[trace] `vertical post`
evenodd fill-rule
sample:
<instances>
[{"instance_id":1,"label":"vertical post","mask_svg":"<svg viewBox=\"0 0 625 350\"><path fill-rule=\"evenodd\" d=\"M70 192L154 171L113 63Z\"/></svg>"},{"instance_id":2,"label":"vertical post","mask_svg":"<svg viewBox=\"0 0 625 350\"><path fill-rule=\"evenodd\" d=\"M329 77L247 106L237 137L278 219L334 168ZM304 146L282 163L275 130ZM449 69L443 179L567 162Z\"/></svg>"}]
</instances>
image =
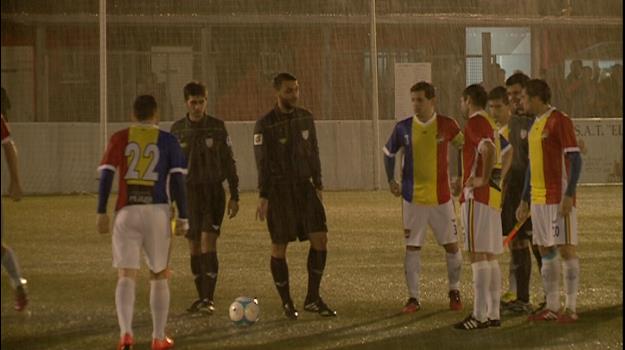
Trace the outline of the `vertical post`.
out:
<instances>
[{"instance_id":1,"label":"vertical post","mask_svg":"<svg viewBox=\"0 0 625 350\"><path fill-rule=\"evenodd\" d=\"M49 122L49 91L47 51L46 44L47 26L40 24L36 26L35 49L35 63L36 61L35 70L36 84L35 88L36 94L36 101L34 119L33 121L38 121Z\"/></svg>"},{"instance_id":2,"label":"vertical post","mask_svg":"<svg viewBox=\"0 0 625 350\"><path fill-rule=\"evenodd\" d=\"M100 56L99 65L99 74L100 82L99 86L100 94L100 119L99 117L100 126L99 130L100 136L100 148L105 150L107 139L107 63L107 55L106 22L106 0L99 0L99 13L98 17L99 23L99 52Z\"/></svg>"},{"instance_id":3,"label":"vertical post","mask_svg":"<svg viewBox=\"0 0 625 350\"><path fill-rule=\"evenodd\" d=\"M494 79L493 74L491 58L491 32L482 32L482 73L484 85L485 89L490 89Z\"/></svg>"},{"instance_id":4,"label":"vertical post","mask_svg":"<svg viewBox=\"0 0 625 350\"><path fill-rule=\"evenodd\" d=\"M370 53L372 96L372 110L373 148L372 156L374 172L373 177L374 190L378 190L380 187L380 164L381 152L379 136L379 117L378 94L377 56L376 11L376 4L375 0L370 0Z\"/></svg>"}]
</instances>

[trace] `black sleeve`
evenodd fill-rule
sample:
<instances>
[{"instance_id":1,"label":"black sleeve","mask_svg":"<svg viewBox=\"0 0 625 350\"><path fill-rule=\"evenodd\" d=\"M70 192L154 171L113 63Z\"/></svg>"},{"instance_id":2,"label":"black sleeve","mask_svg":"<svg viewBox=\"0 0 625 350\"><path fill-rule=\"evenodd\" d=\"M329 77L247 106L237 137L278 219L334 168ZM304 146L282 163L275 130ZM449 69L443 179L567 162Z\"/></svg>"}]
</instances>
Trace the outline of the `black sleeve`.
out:
<instances>
[{"instance_id":1,"label":"black sleeve","mask_svg":"<svg viewBox=\"0 0 625 350\"><path fill-rule=\"evenodd\" d=\"M312 171L312 180L315 188L319 190L323 190L322 178L321 173L321 167L319 153L318 143L314 121L311 115L311 129L310 127L311 132L310 139L311 137L312 155L311 169Z\"/></svg>"},{"instance_id":2,"label":"black sleeve","mask_svg":"<svg viewBox=\"0 0 625 350\"><path fill-rule=\"evenodd\" d=\"M232 200L239 201L239 179L237 174L236 163L233 155L232 144L230 138L224 124L223 128L225 135L225 141L226 145L223 149L224 154L222 155L225 163L226 177L229 185L230 195Z\"/></svg>"},{"instance_id":3,"label":"black sleeve","mask_svg":"<svg viewBox=\"0 0 625 350\"><path fill-rule=\"evenodd\" d=\"M270 186L270 176L268 159L267 142L262 118L256 122L253 139L254 150L257 168L259 196L263 198L268 198Z\"/></svg>"}]
</instances>

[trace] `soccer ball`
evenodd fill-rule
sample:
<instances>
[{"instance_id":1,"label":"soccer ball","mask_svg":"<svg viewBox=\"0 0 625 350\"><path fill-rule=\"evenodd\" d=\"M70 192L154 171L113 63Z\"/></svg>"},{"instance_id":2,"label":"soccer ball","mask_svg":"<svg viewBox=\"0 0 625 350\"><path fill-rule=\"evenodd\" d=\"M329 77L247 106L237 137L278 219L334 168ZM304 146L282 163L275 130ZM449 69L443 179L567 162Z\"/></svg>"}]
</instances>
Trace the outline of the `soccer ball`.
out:
<instances>
[{"instance_id":1,"label":"soccer ball","mask_svg":"<svg viewBox=\"0 0 625 350\"><path fill-rule=\"evenodd\" d=\"M243 297L243 296L235 299L235 301L230 305L229 310L229 316L231 321L236 325L243 326L252 325L258 320L260 311L257 298Z\"/></svg>"}]
</instances>

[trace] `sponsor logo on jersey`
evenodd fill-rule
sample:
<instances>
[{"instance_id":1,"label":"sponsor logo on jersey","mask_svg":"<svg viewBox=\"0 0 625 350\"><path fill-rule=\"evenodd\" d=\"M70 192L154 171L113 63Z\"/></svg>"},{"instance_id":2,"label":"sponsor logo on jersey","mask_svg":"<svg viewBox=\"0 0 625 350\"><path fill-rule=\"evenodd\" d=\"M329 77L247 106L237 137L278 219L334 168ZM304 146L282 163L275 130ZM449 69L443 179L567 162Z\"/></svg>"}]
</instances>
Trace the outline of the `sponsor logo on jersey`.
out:
<instances>
[{"instance_id":1,"label":"sponsor logo on jersey","mask_svg":"<svg viewBox=\"0 0 625 350\"><path fill-rule=\"evenodd\" d=\"M303 130L302 133L302 137L304 140L308 140L309 136L309 130Z\"/></svg>"}]
</instances>

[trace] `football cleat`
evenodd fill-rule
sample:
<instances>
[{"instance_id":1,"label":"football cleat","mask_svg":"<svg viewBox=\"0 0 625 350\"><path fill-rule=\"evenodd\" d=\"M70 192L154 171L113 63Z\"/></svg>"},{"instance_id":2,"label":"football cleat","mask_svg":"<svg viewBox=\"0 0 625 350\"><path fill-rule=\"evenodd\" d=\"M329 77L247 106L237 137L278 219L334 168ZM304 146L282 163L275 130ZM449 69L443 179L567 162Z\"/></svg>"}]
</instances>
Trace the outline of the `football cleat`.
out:
<instances>
[{"instance_id":1,"label":"football cleat","mask_svg":"<svg viewBox=\"0 0 625 350\"><path fill-rule=\"evenodd\" d=\"M470 330L483 329L489 327L489 322L487 321L482 322L478 320L471 314L462 321L453 325L454 329L465 330Z\"/></svg>"},{"instance_id":2,"label":"football cleat","mask_svg":"<svg viewBox=\"0 0 625 350\"><path fill-rule=\"evenodd\" d=\"M517 299L509 303L504 304L501 308L502 315L511 316L516 315L529 314L533 313L532 306L529 302L525 302Z\"/></svg>"},{"instance_id":3,"label":"football cleat","mask_svg":"<svg viewBox=\"0 0 625 350\"><path fill-rule=\"evenodd\" d=\"M297 320L297 319L299 315L298 311L295 308L291 300L289 302L283 305L283 307L284 313L286 317L292 320Z\"/></svg>"},{"instance_id":4,"label":"football cleat","mask_svg":"<svg viewBox=\"0 0 625 350\"><path fill-rule=\"evenodd\" d=\"M506 304L516 300L516 293L515 293L508 291L503 294L502 295L500 299L501 304Z\"/></svg>"},{"instance_id":5,"label":"football cleat","mask_svg":"<svg viewBox=\"0 0 625 350\"><path fill-rule=\"evenodd\" d=\"M326 317L332 317L336 316L336 311L329 308L329 306L323 302L323 301L320 297L317 301L311 302L306 302L304 308L305 311L314 312L318 312L321 316Z\"/></svg>"},{"instance_id":6,"label":"football cleat","mask_svg":"<svg viewBox=\"0 0 625 350\"><path fill-rule=\"evenodd\" d=\"M16 287L15 296L15 302L14 309L17 311L23 311L26 307L28 304L28 300L26 290L26 288L24 284L23 284Z\"/></svg>"},{"instance_id":7,"label":"football cleat","mask_svg":"<svg viewBox=\"0 0 625 350\"><path fill-rule=\"evenodd\" d=\"M420 304L416 298L414 298L410 297L404 307L402 308L401 312L405 314L408 314L413 313L420 310Z\"/></svg>"},{"instance_id":8,"label":"football cleat","mask_svg":"<svg viewBox=\"0 0 625 350\"><path fill-rule=\"evenodd\" d=\"M558 323L572 323L576 322L579 318L577 313L567 308L560 312L558 316Z\"/></svg>"},{"instance_id":9,"label":"football cleat","mask_svg":"<svg viewBox=\"0 0 625 350\"><path fill-rule=\"evenodd\" d=\"M486 321L489 327L501 327L501 321L498 319L489 319Z\"/></svg>"},{"instance_id":10,"label":"football cleat","mask_svg":"<svg viewBox=\"0 0 625 350\"><path fill-rule=\"evenodd\" d=\"M132 336L128 332L121 337L118 345L117 350L130 350L132 349L134 344L134 340Z\"/></svg>"},{"instance_id":11,"label":"football cleat","mask_svg":"<svg viewBox=\"0 0 625 350\"><path fill-rule=\"evenodd\" d=\"M201 308L203 303L205 303L206 302L202 299L197 299L187 308L187 312L191 313L195 313L200 311Z\"/></svg>"},{"instance_id":12,"label":"football cleat","mask_svg":"<svg viewBox=\"0 0 625 350\"><path fill-rule=\"evenodd\" d=\"M543 310L533 314L528 317L528 321L554 321L558 320L558 314L552 310L544 308Z\"/></svg>"},{"instance_id":13,"label":"football cleat","mask_svg":"<svg viewBox=\"0 0 625 350\"><path fill-rule=\"evenodd\" d=\"M451 310L458 311L463 309L463 305L460 297L460 293L459 290L453 290L449 291L449 307Z\"/></svg>"},{"instance_id":14,"label":"football cleat","mask_svg":"<svg viewBox=\"0 0 625 350\"><path fill-rule=\"evenodd\" d=\"M198 307L199 311L203 312L209 315L211 315L213 314L215 310L215 306L214 301L204 300L203 300Z\"/></svg>"},{"instance_id":15,"label":"football cleat","mask_svg":"<svg viewBox=\"0 0 625 350\"><path fill-rule=\"evenodd\" d=\"M174 346L174 340L168 337L166 337L162 339L158 339L154 338L152 341L151 349L154 350L163 350L172 349Z\"/></svg>"}]
</instances>

